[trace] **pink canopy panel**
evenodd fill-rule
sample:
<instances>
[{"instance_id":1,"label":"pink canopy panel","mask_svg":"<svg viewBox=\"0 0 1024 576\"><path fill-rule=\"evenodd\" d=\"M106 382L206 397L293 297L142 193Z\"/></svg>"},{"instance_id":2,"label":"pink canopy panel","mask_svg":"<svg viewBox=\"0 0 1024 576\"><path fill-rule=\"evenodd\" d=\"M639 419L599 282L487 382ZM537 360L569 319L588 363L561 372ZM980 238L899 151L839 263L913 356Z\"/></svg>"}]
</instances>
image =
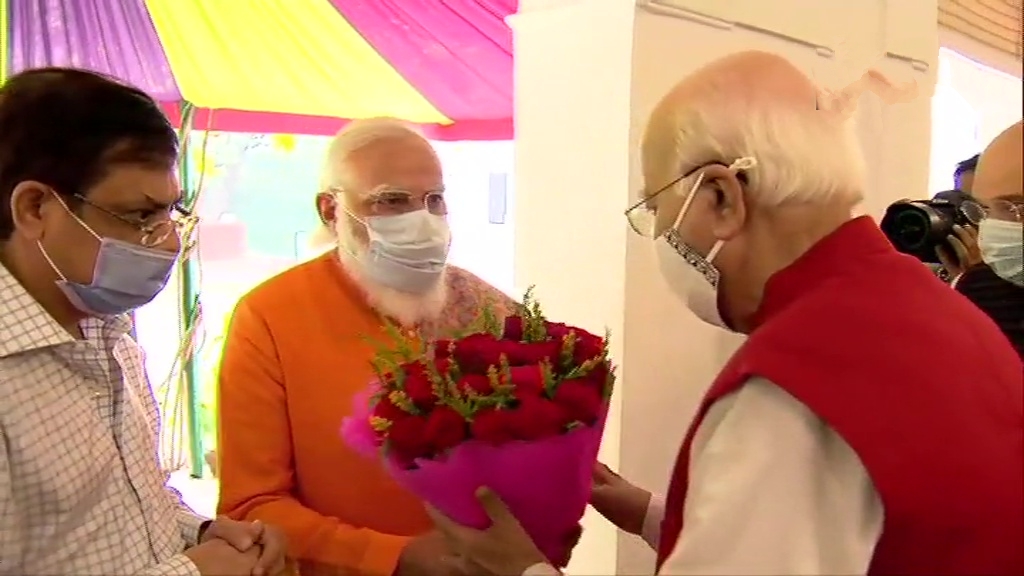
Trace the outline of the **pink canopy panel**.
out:
<instances>
[{"instance_id":1,"label":"pink canopy panel","mask_svg":"<svg viewBox=\"0 0 1024 576\"><path fill-rule=\"evenodd\" d=\"M432 138L492 140L512 138L512 39L504 18L517 9L517 0L305 0L301 2L263 2L228 0L0 0L3 40L1 77L29 68L47 66L76 66L110 74L143 88L163 103L171 118L177 120L183 100L201 108L194 125L229 131L333 134L349 119L388 115L419 123Z\"/></svg>"}]
</instances>

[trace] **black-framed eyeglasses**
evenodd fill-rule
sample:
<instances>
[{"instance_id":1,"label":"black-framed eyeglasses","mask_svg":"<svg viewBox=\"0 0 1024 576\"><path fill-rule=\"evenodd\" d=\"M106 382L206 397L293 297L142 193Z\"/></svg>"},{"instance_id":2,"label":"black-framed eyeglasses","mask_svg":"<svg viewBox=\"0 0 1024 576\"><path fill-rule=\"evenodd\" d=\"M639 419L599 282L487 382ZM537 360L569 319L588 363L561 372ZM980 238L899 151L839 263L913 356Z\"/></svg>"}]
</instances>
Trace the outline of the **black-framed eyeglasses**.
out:
<instances>
[{"instance_id":1,"label":"black-framed eyeglasses","mask_svg":"<svg viewBox=\"0 0 1024 576\"><path fill-rule=\"evenodd\" d=\"M146 247L152 247L161 244L173 233L178 233L187 226L196 223L197 217L179 202L172 204L167 214L158 214L155 219L140 220L131 218L113 211L94 202L78 193L71 195L77 200L139 230L141 234L139 244Z\"/></svg>"}]
</instances>

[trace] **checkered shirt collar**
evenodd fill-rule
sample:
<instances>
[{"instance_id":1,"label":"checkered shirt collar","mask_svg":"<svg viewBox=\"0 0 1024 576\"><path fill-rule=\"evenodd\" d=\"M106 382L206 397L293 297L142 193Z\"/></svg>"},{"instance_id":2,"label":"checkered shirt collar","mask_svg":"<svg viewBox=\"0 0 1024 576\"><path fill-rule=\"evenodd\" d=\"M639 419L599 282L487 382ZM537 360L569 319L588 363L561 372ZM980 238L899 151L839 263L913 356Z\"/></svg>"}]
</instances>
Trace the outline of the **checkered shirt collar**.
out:
<instances>
[{"instance_id":1,"label":"checkered shirt collar","mask_svg":"<svg viewBox=\"0 0 1024 576\"><path fill-rule=\"evenodd\" d=\"M0 358L44 348L72 343L76 340L36 301L4 266L0 263ZM98 340L128 333L131 328L131 322L127 315L99 318L89 318L79 323L87 340Z\"/></svg>"}]
</instances>

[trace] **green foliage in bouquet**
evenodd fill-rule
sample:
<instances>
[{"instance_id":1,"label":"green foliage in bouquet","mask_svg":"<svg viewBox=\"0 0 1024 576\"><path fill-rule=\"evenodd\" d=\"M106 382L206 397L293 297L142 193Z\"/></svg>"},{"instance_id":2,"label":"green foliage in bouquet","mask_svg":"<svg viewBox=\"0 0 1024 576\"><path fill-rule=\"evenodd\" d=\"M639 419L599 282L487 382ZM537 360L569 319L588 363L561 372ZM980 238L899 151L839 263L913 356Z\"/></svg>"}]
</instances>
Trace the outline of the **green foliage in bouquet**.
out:
<instances>
[{"instance_id":1,"label":"green foliage in bouquet","mask_svg":"<svg viewBox=\"0 0 1024 576\"><path fill-rule=\"evenodd\" d=\"M470 437L495 443L561 433L577 427L593 425L606 408L615 380L608 356L608 338L547 320L531 289L527 291L516 314L500 319L492 305L485 305L473 324L450 340L421 341L406 335L398 326L387 322L384 328L390 344L375 343L376 355L372 363L380 388L371 401L370 425L387 448L398 448L409 458L440 452Z\"/></svg>"}]
</instances>

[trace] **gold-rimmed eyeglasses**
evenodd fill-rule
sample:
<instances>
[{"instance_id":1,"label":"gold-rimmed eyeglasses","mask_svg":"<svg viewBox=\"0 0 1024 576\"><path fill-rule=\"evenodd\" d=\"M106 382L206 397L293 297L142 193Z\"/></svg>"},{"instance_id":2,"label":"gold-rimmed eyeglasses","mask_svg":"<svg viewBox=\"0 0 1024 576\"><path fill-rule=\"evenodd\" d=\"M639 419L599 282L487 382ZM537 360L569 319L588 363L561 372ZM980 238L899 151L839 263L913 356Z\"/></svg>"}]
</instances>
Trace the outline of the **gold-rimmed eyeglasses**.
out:
<instances>
[{"instance_id":1,"label":"gold-rimmed eyeglasses","mask_svg":"<svg viewBox=\"0 0 1024 576\"><path fill-rule=\"evenodd\" d=\"M1024 222L1024 201L1016 201L1004 199L992 199L984 201L984 203L973 200L965 200L959 204L958 209L967 221L976 226L986 219L990 219L1017 223Z\"/></svg>"},{"instance_id":2,"label":"gold-rimmed eyeglasses","mask_svg":"<svg viewBox=\"0 0 1024 576\"><path fill-rule=\"evenodd\" d=\"M653 203L654 199L683 180L686 176L681 176L665 186L657 190L653 193L642 198L625 210L625 215L630 226L635 233L646 238L652 238L655 236L656 218L657 213ZM639 196L645 196L642 191Z\"/></svg>"},{"instance_id":3,"label":"gold-rimmed eyeglasses","mask_svg":"<svg viewBox=\"0 0 1024 576\"><path fill-rule=\"evenodd\" d=\"M679 184L697 172L716 162L699 165L683 173L652 193L646 195L642 190L639 194L640 199L624 211L624 213L633 231L639 235L648 238L654 238L656 231L656 210L654 202L656 198ZM693 187L699 187L704 178L701 173Z\"/></svg>"},{"instance_id":4,"label":"gold-rimmed eyeglasses","mask_svg":"<svg viewBox=\"0 0 1024 576\"><path fill-rule=\"evenodd\" d=\"M443 216L447 215L448 211L443 191L437 190L431 191L421 194L415 194L405 190L386 188L381 188L370 194L364 201L371 216L390 216L399 215L419 210L425 210L434 215ZM345 191L339 188L332 188L331 191L338 196Z\"/></svg>"},{"instance_id":5,"label":"gold-rimmed eyeglasses","mask_svg":"<svg viewBox=\"0 0 1024 576\"><path fill-rule=\"evenodd\" d=\"M167 213L160 213L151 218L142 220L134 219L106 208L92 201L80 194L73 194L75 199L120 221L137 229L141 235L137 243L145 247L154 247L160 245L171 236L196 223L197 218L179 202L172 205Z\"/></svg>"},{"instance_id":6,"label":"gold-rimmed eyeglasses","mask_svg":"<svg viewBox=\"0 0 1024 576\"><path fill-rule=\"evenodd\" d=\"M988 200L983 204L979 205L984 217L1002 221L1018 223L1024 222L1024 200L1013 200L999 198Z\"/></svg>"}]
</instances>

